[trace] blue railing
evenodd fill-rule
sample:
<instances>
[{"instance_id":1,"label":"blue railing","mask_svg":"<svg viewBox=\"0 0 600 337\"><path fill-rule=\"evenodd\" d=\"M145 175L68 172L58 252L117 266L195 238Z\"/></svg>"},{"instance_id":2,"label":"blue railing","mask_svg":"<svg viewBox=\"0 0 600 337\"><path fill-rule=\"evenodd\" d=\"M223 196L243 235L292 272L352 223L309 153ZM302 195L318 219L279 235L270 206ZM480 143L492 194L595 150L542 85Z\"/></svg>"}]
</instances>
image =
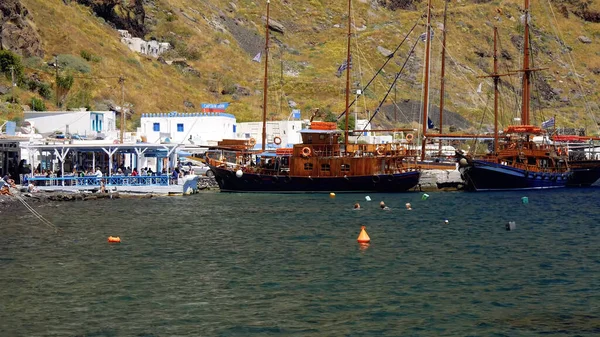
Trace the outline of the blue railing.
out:
<instances>
[{"instance_id":1,"label":"blue railing","mask_svg":"<svg viewBox=\"0 0 600 337\"><path fill-rule=\"evenodd\" d=\"M128 176L116 175L109 177L86 176L80 177L73 176L57 177L32 177L28 178L28 181L36 182L36 186L100 186L102 180L104 180L106 186L165 186L169 185L169 175L147 176Z\"/></svg>"}]
</instances>

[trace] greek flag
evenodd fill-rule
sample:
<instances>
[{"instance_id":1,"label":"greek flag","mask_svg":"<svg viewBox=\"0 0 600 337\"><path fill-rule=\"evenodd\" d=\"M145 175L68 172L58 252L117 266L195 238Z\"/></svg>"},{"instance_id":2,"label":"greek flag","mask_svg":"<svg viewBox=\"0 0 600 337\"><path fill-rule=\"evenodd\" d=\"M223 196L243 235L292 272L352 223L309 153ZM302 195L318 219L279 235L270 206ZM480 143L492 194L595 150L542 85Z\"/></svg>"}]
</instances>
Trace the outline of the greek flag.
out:
<instances>
[{"instance_id":1,"label":"greek flag","mask_svg":"<svg viewBox=\"0 0 600 337\"><path fill-rule=\"evenodd\" d=\"M546 129L555 126L555 121L554 117L553 117L548 120L543 122L542 123L542 128Z\"/></svg>"},{"instance_id":2,"label":"greek flag","mask_svg":"<svg viewBox=\"0 0 600 337\"><path fill-rule=\"evenodd\" d=\"M337 77L339 77L343 74L341 73L347 69L347 63L345 60L338 68L336 74ZM350 70L352 67L352 55L350 55Z\"/></svg>"},{"instance_id":3,"label":"greek flag","mask_svg":"<svg viewBox=\"0 0 600 337\"><path fill-rule=\"evenodd\" d=\"M262 52L260 52L251 60L259 63L261 62L261 56Z\"/></svg>"},{"instance_id":4,"label":"greek flag","mask_svg":"<svg viewBox=\"0 0 600 337\"><path fill-rule=\"evenodd\" d=\"M426 36L427 38L426 34L428 33L425 32L423 33L418 37L422 40L421 41L425 42L426 40ZM434 32L432 28L430 31L430 36L432 40L434 36Z\"/></svg>"},{"instance_id":5,"label":"greek flag","mask_svg":"<svg viewBox=\"0 0 600 337\"><path fill-rule=\"evenodd\" d=\"M428 117L428 129L433 129L435 126L432 120Z\"/></svg>"}]
</instances>

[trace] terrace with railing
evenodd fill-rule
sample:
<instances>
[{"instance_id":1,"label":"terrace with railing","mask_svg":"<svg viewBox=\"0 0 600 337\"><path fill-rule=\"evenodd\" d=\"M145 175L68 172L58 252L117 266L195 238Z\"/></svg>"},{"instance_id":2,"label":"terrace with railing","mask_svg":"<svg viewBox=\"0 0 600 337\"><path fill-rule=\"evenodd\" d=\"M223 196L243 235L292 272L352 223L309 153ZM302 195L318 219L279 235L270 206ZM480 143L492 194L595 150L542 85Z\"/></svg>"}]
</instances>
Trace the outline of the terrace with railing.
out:
<instances>
[{"instance_id":1,"label":"terrace with railing","mask_svg":"<svg viewBox=\"0 0 600 337\"><path fill-rule=\"evenodd\" d=\"M89 187L100 187L102 180L106 186L168 186L170 183L170 176L166 175L146 176L132 176L114 175L109 177L87 176L82 177L78 176L49 177L41 176L35 176L27 179L31 182L35 182L37 186L66 186Z\"/></svg>"}]
</instances>

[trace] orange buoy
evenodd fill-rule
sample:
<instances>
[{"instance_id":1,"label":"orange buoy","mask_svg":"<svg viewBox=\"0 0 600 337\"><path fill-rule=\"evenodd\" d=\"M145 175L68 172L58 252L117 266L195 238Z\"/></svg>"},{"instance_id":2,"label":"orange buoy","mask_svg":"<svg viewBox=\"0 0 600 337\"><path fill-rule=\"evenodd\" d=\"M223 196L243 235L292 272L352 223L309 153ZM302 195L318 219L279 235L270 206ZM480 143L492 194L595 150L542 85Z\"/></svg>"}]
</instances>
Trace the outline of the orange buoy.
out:
<instances>
[{"instance_id":1,"label":"orange buoy","mask_svg":"<svg viewBox=\"0 0 600 337\"><path fill-rule=\"evenodd\" d=\"M120 237L116 237L110 236L108 238L108 242L111 243L120 243L121 241Z\"/></svg>"},{"instance_id":2,"label":"orange buoy","mask_svg":"<svg viewBox=\"0 0 600 337\"><path fill-rule=\"evenodd\" d=\"M368 243L370 242L370 238L367 233L366 230L366 226L361 226L361 231L357 239L358 243Z\"/></svg>"}]
</instances>

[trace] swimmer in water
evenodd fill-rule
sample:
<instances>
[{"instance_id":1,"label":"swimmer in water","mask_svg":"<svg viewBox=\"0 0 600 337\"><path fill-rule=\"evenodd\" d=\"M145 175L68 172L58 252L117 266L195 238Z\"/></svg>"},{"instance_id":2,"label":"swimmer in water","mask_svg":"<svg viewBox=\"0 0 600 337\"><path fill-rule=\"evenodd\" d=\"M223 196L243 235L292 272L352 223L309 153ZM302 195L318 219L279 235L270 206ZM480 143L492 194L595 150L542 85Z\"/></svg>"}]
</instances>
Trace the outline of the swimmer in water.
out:
<instances>
[{"instance_id":1,"label":"swimmer in water","mask_svg":"<svg viewBox=\"0 0 600 337\"><path fill-rule=\"evenodd\" d=\"M389 206L388 208L382 200L380 203L380 208L383 210L389 210Z\"/></svg>"},{"instance_id":2,"label":"swimmer in water","mask_svg":"<svg viewBox=\"0 0 600 337\"><path fill-rule=\"evenodd\" d=\"M354 205L354 209L356 210L360 209L360 204L359 203L355 203Z\"/></svg>"}]
</instances>

